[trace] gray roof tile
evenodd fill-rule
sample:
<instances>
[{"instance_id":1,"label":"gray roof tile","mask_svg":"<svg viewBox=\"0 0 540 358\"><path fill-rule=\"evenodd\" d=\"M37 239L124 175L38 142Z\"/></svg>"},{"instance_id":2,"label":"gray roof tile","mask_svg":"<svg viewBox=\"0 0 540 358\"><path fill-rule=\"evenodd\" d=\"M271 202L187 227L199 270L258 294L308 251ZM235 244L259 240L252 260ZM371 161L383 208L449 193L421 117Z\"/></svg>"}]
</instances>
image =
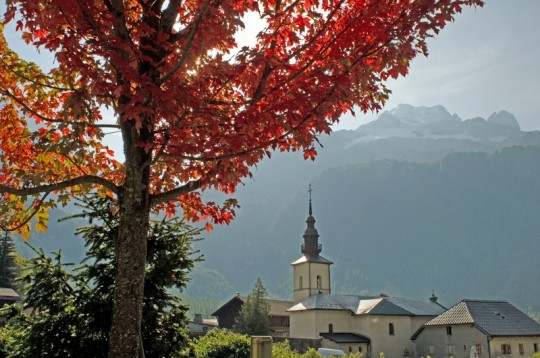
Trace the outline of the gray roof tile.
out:
<instances>
[{"instance_id":1,"label":"gray roof tile","mask_svg":"<svg viewBox=\"0 0 540 358\"><path fill-rule=\"evenodd\" d=\"M288 311L321 310L347 310L359 315L363 314L376 315L411 316L435 316L445 311L444 307L435 302L428 300L411 299L390 297L357 296L349 295L337 295L320 293L310 297L290 308Z\"/></svg>"},{"instance_id":2,"label":"gray roof tile","mask_svg":"<svg viewBox=\"0 0 540 358\"><path fill-rule=\"evenodd\" d=\"M473 324L488 335L493 336L540 336L540 325L521 311L506 301L464 300L459 303L444 313L425 324L427 326L445 325L466 324Z\"/></svg>"},{"instance_id":3,"label":"gray roof tile","mask_svg":"<svg viewBox=\"0 0 540 358\"><path fill-rule=\"evenodd\" d=\"M370 339L367 337L362 335L351 333L320 333L320 336L324 338L332 341L338 343L370 343Z\"/></svg>"},{"instance_id":4,"label":"gray roof tile","mask_svg":"<svg viewBox=\"0 0 540 358\"><path fill-rule=\"evenodd\" d=\"M403 309L409 312L414 316L436 316L446 311L446 307L443 306L438 303L433 301L429 299L415 299L395 297L387 297L386 300Z\"/></svg>"}]
</instances>

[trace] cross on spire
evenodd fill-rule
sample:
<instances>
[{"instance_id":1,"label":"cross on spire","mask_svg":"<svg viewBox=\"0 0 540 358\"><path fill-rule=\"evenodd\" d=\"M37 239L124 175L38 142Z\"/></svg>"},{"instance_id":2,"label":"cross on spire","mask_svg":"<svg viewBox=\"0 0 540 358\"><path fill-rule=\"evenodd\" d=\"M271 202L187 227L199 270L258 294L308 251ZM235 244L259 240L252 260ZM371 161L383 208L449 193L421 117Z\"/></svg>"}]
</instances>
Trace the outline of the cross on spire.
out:
<instances>
[{"instance_id":1,"label":"cross on spire","mask_svg":"<svg viewBox=\"0 0 540 358\"><path fill-rule=\"evenodd\" d=\"M311 184L310 182L308 191L309 195L309 216L312 216L312 203L311 194L313 190L312 189Z\"/></svg>"}]
</instances>

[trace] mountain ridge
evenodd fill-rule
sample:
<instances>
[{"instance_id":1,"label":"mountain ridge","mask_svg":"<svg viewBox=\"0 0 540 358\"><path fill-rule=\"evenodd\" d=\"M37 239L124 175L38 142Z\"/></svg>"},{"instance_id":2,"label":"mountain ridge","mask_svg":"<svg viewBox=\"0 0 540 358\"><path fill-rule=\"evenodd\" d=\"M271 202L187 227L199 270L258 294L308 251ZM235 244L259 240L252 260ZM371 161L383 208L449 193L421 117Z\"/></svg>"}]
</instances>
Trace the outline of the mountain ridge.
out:
<instances>
[{"instance_id":1,"label":"mountain ridge","mask_svg":"<svg viewBox=\"0 0 540 358\"><path fill-rule=\"evenodd\" d=\"M524 132L514 124L515 117L506 111L496 112L486 120L482 118L463 120L440 106L420 108L416 127L420 132L411 135L412 124L403 122L398 116L414 117L415 107L407 106L395 111L390 120L400 122L406 136L392 128L381 137L374 136L385 126L369 123L356 130L344 130L321 136L316 162L304 161L299 153L272 153L272 160L264 160L253 171L254 179L248 179L235 195L241 206L231 226L217 227L195 246L208 259L194 273L185 293L195 296L206 296L221 300L229 298L237 292L248 292L257 277L261 277L272 297L289 298L292 291L292 271L289 264L299 257L307 210L307 185L313 183L314 214L323 246L323 255L335 262L332 275L334 292L355 294L385 292L395 296L428 297L434 289L444 303L450 304L463 297L508 299L524 308L532 307L540 311L536 298L540 293L526 281L540 268L534 253L539 251L537 236L540 230L536 222L540 197L537 181L540 158L540 131ZM475 252L485 253L489 258L480 257L477 272L481 280L459 282L467 273L463 271L475 258ZM204 198L219 202L223 194L206 191ZM445 251L456 256L455 263L444 256ZM66 236L67 229L63 228L57 235ZM441 116L430 122L431 113ZM74 242L64 241L63 245L76 246ZM455 275L444 275L448 270Z\"/></svg>"}]
</instances>

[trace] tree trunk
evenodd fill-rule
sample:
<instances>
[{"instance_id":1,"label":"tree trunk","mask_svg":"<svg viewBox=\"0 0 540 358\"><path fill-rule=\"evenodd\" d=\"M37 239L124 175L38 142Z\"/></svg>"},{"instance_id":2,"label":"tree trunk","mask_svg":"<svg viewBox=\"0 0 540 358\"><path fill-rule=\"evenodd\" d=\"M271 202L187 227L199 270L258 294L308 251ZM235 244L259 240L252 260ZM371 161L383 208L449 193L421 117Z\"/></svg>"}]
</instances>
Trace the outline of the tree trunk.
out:
<instances>
[{"instance_id":1,"label":"tree trunk","mask_svg":"<svg viewBox=\"0 0 540 358\"><path fill-rule=\"evenodd\" d=\"M126 178L119 199L119 232L115 247L115 253L117 261L117 271L115 281L112 323L109 339L108 358L137 358L141 352L141 326L144 289L145 268L147 252L147 238L149 226L150 197L149 192L149 172L147 164L148 155L140 148L135 145L136 141L127 139L124 135L124 147L126 158ZM132 139L136 138L133 132L133 128L127 128L126 132Z\"/></svg>"}]
</instances>

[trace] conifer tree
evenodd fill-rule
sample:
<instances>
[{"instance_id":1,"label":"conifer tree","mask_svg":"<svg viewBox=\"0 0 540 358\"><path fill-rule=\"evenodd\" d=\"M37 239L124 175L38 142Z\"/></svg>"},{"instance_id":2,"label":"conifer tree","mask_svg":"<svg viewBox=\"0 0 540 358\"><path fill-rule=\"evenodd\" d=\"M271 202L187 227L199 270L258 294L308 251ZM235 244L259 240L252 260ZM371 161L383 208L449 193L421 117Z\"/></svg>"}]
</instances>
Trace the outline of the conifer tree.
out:
<instances>
[{"instance_id":1,"label":"conifer tree","mask_svg":"<svg viewBox=\"0 0 540 358\"><path fill-rule=\"evenodd\" d=\"M19 267L16 261L15 245L12 238L10 234L6 231L4 235L0 240L0 287L7 288L17 289L16 279L19 273Z\"/></svg>"},{"instance_id":2,"label":"conifer tree","mask_svg":"<svg viewBox=\"0 0 540 358\"><path fill-rule=\"evenodd\" d=\"M18 358L29 357L66 357L89 358L105 357L107 353L113 303L114 279L116 268L115 242L118 234L118 217L114 209L114 203L106 198L93 196L82 201L83 213L74 217L86 217L91 225L77 229L77 233L84 238L87 248L86 258L81 264L67 270L67 265L62 263L60 251L50 258L41 250L34 250L37 256L27 261L22 279L29 286L24 306L34 309L31 314L24 313L20 305L5 308L1 313L7 323L0 331L0 357ZM142 329L142 345L146 357L181 357L184 349L188 347L187 331L184 325L187 309L178 297L173 296L169 288L183 289L189 280L187 276L198 258L193 258L192 242L198 239L200 230L192 228L177 218L152 221L149 234Z\"/></svg>"},{"instance_id":3,"label":"conifer tree","mask_svg":"<svg viewBox=\"0 0 540 358\"><path fill-rule=\"evenodd\" d=\"M269 320L270 306L267 297L267 292L260 278L258 278L251 292L247 297L243 304L235 323L234 330L242 334L255 335L264 335L269 334Z\"/></svg>"}]
</instances>

